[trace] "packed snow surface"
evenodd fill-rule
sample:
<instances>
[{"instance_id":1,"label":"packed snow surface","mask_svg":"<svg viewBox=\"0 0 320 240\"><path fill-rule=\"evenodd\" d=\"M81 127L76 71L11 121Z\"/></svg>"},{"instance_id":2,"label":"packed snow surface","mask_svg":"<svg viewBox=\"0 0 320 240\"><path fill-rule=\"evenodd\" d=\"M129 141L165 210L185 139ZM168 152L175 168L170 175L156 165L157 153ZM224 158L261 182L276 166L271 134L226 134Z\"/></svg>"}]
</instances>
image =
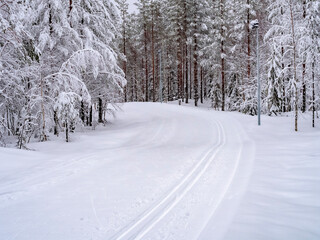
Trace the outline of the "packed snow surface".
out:
<instances>
[{"instance_id":1,"label":"packed snow surface","mask_svg":"<svg viewBox=\"0 0 320 240\"><path fill-rule=\"evenodd\" d=\"M206 239L267 239L320 239L320 128L311 129L308 117L300 119L300 133L292 131L292 117L262 117L262 126L256 126L256 118L235 113L218 112L204 107L199 108L157 103L131 103L124 105L123 110L112 123L95 131L84 131L71 136L72 143L64 143L62 137L48 142L28 144L28 147L37 151L27 151L5 148L0 148L0 239L40 240L137 239L175 239L179 240Z\"/></svg>"}]
</instances>

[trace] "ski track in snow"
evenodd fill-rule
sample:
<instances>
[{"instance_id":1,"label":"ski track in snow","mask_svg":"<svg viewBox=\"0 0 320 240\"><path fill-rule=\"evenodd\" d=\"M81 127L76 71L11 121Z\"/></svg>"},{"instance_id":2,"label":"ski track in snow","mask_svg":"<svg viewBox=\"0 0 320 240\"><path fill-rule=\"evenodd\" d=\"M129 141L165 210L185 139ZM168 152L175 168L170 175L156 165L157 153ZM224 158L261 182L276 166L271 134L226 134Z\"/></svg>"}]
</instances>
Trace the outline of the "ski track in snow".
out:
<instances>
[{"instance_id":1,"label":"ski track in snow","mask_svg":"<svg viewBox=\"0 0 320 240\"><path fill-rule=\"evenodd\" d=\"M73 142L67 144L59 140L43 143L35 143L30 146L39 151L29 152L7 149L0 150L0 158L4 159L0 168L0 239L21 240L83 240L110 240L140 239L149 240L199 240L239 239L239 231L243 240L249 233L259 239L275 239L285 233L293 233L298 230L286 228L285 220L268 225L274 227L273 236L257 234L265 229L255 230L251 226L263 226L265 219L273 219L268 215L264 216L264 208L266 204L265 187L259 177L259 171L273 184L277 184L276 179L282 177L280 168L271 170L273 152L266 150L271 160L265 161L265 166L260 163L255 166L253 161L257 155L263 160L263 154L256 154L255 143L248 135L243 125L249 123L248 128L255 124L250 117L231 113L225 113L169 104L147 103L130 103L124 105L124 110L114 122L103 129L72 135ZM291 197L277 191L268 197L277 196L279 206ZM312 236L307 231L291 222L290 225L299 230L299 236ZM320 219L316 216L303 215L305 207L296 212L305 219ZM268 128L260 128L252 131L270 131L274 119L270 119ZM304 166L302 160L291 163L296 167L302 165L311 173L310 166ZM253 189L256 197L248 200L253 206L242 201L253 194L250 189ZM318 211L316 200L310 199L309 205ZM305 175L288 175L295 179L306 179ZM246 224L251 208L255 211ZM252 174L258 185L252 184ZM276 209L270 203L268 211ZM303 196L312 194L314 192L303 192ZM265 148L260 140L258 148ZM308 156L313 157L317 155L315 151ZM319 163L314 162L315 172ZM314 240L318 231L314 228ZM319 179L311 176L309 181ZM278 176L272 175L279 169ZM273 149L271 138L269 148ZM276 162L283 167L281 161Z\"/></svg>"},{"instance_id":2,"label":"ski track in snow","mask_svg":"<svg viewBox=\"0 0 320 240\"><path fill-rule=\"evenodd\" d=\"M162 239L166 238L179 239L197 239L223 200L236 171L242 150L240 133L234 133L234 139L230 140L230 129L227 135L225 125L235 122L218 113L201 109L197 110L183 107L164 104L127 104L125 112L105 132L87 133L72 144L50 142L51 146L41 145L42 149L40 159L47 154L49 158L48 163L40 162L17 177L11 177L0 183L0 212L7 216L10 226L3 234L9 239L44 239L57 239L57 233L60 239ZM75 225L78 217L81 221L82 230L73 232L66 230L65 225ZM69 210L64 209L69 202L78 203ZM53 233L47 229L52 225L61 230ZM62 218L66 218L66 224L62 225L58 222ZM58 147L62 147L61 154L53 151ZM0 218L0 225L7 220ZM40 225L30 225L31 221ZM47 203L46 207L38 207ZM156 184L157 188L152 187Z\"/></svg>"},{"instance_id":3,"label":"ski track in snow","mask_svg":"<svg viewBox=\"0 0 320 240\"><path fill-rule=\"evenodd\" d=\"M120 239L141 239L160 221L170 212L191 189L195 185L211 163L214 159L215 156L223 145L225 144L224 139L225 138L222 126L219 122L215 122L218 129L219 137L219 141L208 149L204 156L178 184L166 195L156 204L153 206L145 213L137 219L134 220L132 225L127 227L118 234L120 236L116 236L112 239L122 240Z\"/></svg>"}]
</instances>

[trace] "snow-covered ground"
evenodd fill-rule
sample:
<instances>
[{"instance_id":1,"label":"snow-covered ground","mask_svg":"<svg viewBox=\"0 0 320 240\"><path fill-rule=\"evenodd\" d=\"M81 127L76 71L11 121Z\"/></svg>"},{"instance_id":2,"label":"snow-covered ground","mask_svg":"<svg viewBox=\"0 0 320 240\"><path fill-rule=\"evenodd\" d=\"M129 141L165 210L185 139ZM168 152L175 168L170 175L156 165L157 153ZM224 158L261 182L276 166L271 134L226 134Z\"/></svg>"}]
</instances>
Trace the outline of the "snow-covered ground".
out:
<instances>
[{"instance_id":1,"label":"snow-covered ground","mask_svg":"<svg viewBox=\"0 0 320 240\"><path fill-rule=\"evenodd\" d=\"M320 127L311 130L309 118L301 119L301 132L295 133L292 128L292 117L262 117L262 126L256 126L256 118L236 113L227 113L212 111L203 106L197 109L174 104L144 103L124 104L124 110L112 124L94 131L86 131L73 135L71 144L59 139L44 143L34 143L29 145L34 151L23 151L0 148L0 239L64 240L103 239L232 239L320 239Z\"/></svg>"}]
</instances>

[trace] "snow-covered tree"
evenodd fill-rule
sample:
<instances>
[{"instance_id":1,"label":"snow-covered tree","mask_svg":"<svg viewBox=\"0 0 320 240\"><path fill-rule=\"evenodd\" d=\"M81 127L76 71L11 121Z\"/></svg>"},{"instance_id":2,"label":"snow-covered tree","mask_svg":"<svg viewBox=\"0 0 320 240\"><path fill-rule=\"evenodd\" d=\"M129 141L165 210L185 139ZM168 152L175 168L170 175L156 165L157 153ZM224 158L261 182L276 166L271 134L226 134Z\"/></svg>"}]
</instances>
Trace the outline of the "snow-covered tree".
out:
<instances>
[{"instance_id":1,"label":"snow-covered tree","mask_svg":"<svg viewBox=\"0 0 320 240\"><path fill-rule=\"evenodd\" d=\"M62 126L65 132L66 142L70 142L70 135L69 137L70 132L73 132L76 124L77 124L82 121L79 117L79 111L76 107L79 102L81 101L81 97L77 94L73 92L60 92L55 102L54 109L55 112L60 125Z\"/></svg>"},{"instance_id":2,"label":"snow-covered tree","mask_svg":"<svg viewBox=\"0 0 320 240\"><path fill-rule=\"evenodd\" d=\"M57 100L61 97L60 93L65 92L73 96L78 95L82 101L73 106L85 122L85 114L90 116L91 101L102 102L99 109L99 116L103 116L103 112L111 112L107 105L121 102L122 92L125 82L124 73L119 66L118 55L118 47L115 40L118 36L118 23L121 18L115 4L109 1L81 1L39 0L13 1L6 2L0 6L0 95L0 126L1 140L5 139L6 135L15 135L18 139L18 147L23 148L32 136L38 137L42 140L46 140L51 131L58 135L59 116L55 105Z\"/></svg>"},{"instance_id":3,"label":"snow-covered tree","mask_svg":"<svg viewBox=\"0 0 320 240\"><path fill-rule=\"evenodd\" d=\"M315 81L319 78L319 73L320 65L319 66L320 57L320 5L319 1L306 0L305 3L305 31L301 40L298 45L303 44L305 51L306 63L306 79L309 79L309 81L306 80L308 88L307 87L308 92L307 95L310 99L310 103L307 109L311 109L312 113L312 126L315 127L315 121L316 111L320 109L320 96L319 81Z\"/></svg>"},{"instance_id":4,"label":"snow-covered tree","mask_svg":"<svg viewBox=\"0 0 320 240\"><path fill-rule=\"evenodd\" d=\"M20 2L11 1L1 4L0 11L0 136L0 142L2 139L2 145L6 135L19 135L18 145L20 149L29 138L29 133L33 131L36 124L35 119L37 112L37 92L34 87L38 69L36 63L38 59L32 46L32 40L29 33L24 26L24 21L26 18L27 9L25 5ZM24 135L28 132L27 136Z\"/></svg>"},{"instance_id":5,"label":"snow-covered tree","mask_svg":"<svg viewBox=\"0 0 320 240\"><path fill-rule=\"evenodd\" d=\"M277 115L281 110L281 96L280 81L279 81L281 74L280 58L279 56L280 54L274 42L273 43L273 48L269 58L267 62L268 68L269 66L268 72L267 87L266 92L267 90L266 100L265 98L266 106L269 115L273 114Z\"/></svg>"}]
</instances>

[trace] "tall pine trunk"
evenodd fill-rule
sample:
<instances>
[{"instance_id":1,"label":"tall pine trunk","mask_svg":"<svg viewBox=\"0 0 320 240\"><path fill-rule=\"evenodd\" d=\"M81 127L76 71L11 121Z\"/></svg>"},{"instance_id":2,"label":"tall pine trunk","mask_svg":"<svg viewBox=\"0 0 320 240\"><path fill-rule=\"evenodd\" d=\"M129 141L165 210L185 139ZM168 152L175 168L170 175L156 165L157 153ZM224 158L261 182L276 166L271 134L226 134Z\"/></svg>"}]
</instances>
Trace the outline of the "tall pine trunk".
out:
<instances>
[{"instance_id":1,"label":"tall pine trunk","mask_svg":"<svg viewBox=\"0 0 320 240\"><path fill-rule=\"evenodd\" d=\"M193 78L194 82L194 96L195 106L198 106L198 97L199 99L198 90L198 59L196 51L197 51L197 39L198 38L194 37L194 54L193 52L194 60L194 80Z\"/></svg>"},{"instance_id":2,"label":"tall pine trunk","mask_svg":"<svg viewBox=\"0 0 320 240\"><path fill-rule=\"evenodd\" d=\"M286 94L286 81L284 73L285 66L284 61L284 47L282 42L281 51L281 67L282 87L282 112L286 112L287 111ZM282 17L284 13L284 12L283 8L281 7L280 11L281 15ZM284 35L283 30L281 33L282 37Z\"/></svg>"},{"instance_id":3,"label":"tall pine trunk","mask_svg":"<svg viewBox=\"0 0 320 240\"><path fill-rule=\"evenodd\" d=\"M246 26L247 36L247 75L248 81L249 81L251 74L251 49L250 32L250 10L248 7L247 12L247 22ZM249 7L250 1L250 0L247 0L247 4Z\"/></svg>"},{"instance_id":4,"label":"tall pine trunk","mask_svg":"<svg viewBox=\"0 0 320 240\"><path fill-rule=\"evenodd\" d=\"M137 55L135 51L134 52L134 76L132 90L132 101L138 101L137 90L137 65L138 67Z\"/></svg>"},{"instance_id":5,"label":"tall pine trunk","mask_svg":"<svg viewBox=\"0 0 320 240\"><path fill-rule=\"evenodd\" d=\"M147 50L147 27L145 22L144 24L144 46L145 62L145 101L148 102L149 100L149 94L148 96L149 91L148 84L149 86L148 79L148 63L147 58L148 60L147 53L148 55Z\"/></svg>"},{"instance_id":6,"label":"tall pine trunk","mask_svg":"<svg viewBox=\"0 0 320 240\"><path fill-rule=\"evenodd\" d=\"M43 121L42 128L41 141L47 141L47 137L45 131L46 125L45 116L44 99L44 92L43 88L44 88L43 84L43 80L42 76L40 76L41 80L40 79L41 83L40 82L41 86L41 102L42 120ZM49 9L49 30L50 30L49 34L51 35L53 32L53 26L51 4L48 5Z\"/></svg>"},{"instance_id":7,"label":"tall pine trunk","mask_svg":"<svg viewBox=\"0 0 320 240\"><path fill-rule=\"evenodd\" d=\"M295 31L293 7L293 3L292 0L290 0L290 9L291 27L292 42L293 48L293 63L294 77L293 81L295 100L294 98L295 117L295 131L298 131L298 89L297 82L298 84L297 75L296 50L296 46Z\"/></svg>"},{"instance_id":8,"label":"tall pine trunk","mask_svg":"<svg viewBox=\"0 0 320 240\"><path fill-rule=\"evenodd\" d=\"M123 53L125 57L126 55L126 28L125 24L126 24L125 20L125 16L123 12ZM127 79L127 63L125 59L123 62L123 70L125 75L125 79ZM127 102L127 86L124 87L124 92L125 102Z\"/></svg>"},{"instance_id":9,"label":"tall pine trunk","mask_svg":"<svg viewBox=\"0 0 320 240\"><path fill-rule=\"evenodd\" d=\"M306 66L305 61L302 65L302 109L301 109L303 113L306 111L306 84L305 80Z\"/></svg>"},{"instance_id":10,"label":"tall pine trunk","mask_svg":"<svg viewBox=\"0 0 320 240\"><path fill-rule=\"evenodd\" d=\"M184 53L185 51L184 46L185 48L183 41L183 37L182 39L182 43L181 41L182 49L182 73L181 88L182 102L184 102L185 94L185 68L186 70L185 61Z\"/></svg>"},{"instance_id":11,"label":"tall pine trunk","mask_svg":"<svg viewBox=\"0 0 320 240\"><path fill-rule=\"evenodd\" d=\"M222 109L220 110L224 111L225 109L225 70L224 72L225 66L224 53L224 42L222 39L221 44L221 56L222 54L221 61L221 86L222 102Z\"/></svg>"},{"instance_id":12,"label":"tall pine trunk","mask_svg":"<svg viewBox=\"0 0 320 240\"><path fill-rule=\"evenodd\" d=\"M201 65L200 70L200 102L203 103L203 69Z\"/></svg>"},{"instance_id":13,"label":"tall pine trunk","mask_svg":"<svg viewBox=\"0 0 320 240\"><path fill-rule=\"evenodd\" d=\"M178 43L177 41L178 46L177 53L178 67L177 65L178 86L178 98L181 99L182 99L183 96L182 91L183 72L182 66L183 68L182 61L182 55L181 44L181 40L182 39L178 38Z\"/></svg>"},{"instance_id":14,"label":"tall pine trunk","mask_svg":"<svg viewBox=\"0 0 320 240\"><path fill-rule=\"evenodd\" d=\"M306 69L305 56L303 56L302 73L302 112L305 112L306 110L306 86L305 77ZM303 3L303 17L305 20L306 16L306 1L304 0Z\"/></svg>"},{"instance_id":15,"label":"tall pine trunk","mask_svg":"<svg viewBox=\"0 0 320 240\"><path fill-rule=\"evenodd\" d=\"M155 77L155 61L154 44L154 14L152 9L152 14L151 31L151 39L152 47L151 45L152 49L151 48L152 56L152 76L153 92L153 102L157 101L156 100L156 96L155 92L156 94Z\"/></svg>"},{"instance_id":16,"label":"tall pine trunk","mask_svg":"<svg viewBox=\"0 0 320 240\"><path fill-rule=\"evenodd\" d=\"M185 72L185 80L186 84L185 91L186 97L185 95L186 101L186 103L189 103L189 91L188 93L189 89L189 68L188 53L188 47L186 44L185 53L185 63L186 67Z\"/></svg>"},{"instance_id":17,"label":"tall pine trunk","mask_svg":"<svg viewBox=\"0 0 320 240\"><path fill-rule=\"evenodd\" d=\"M221 30L221 40L220 45L221 55L220 53L221 61L221 85L222 103L222 111L226 110L225 109L225 68L224 51L224 36L223 23L221 26L220 32ZM223 7L223 0L220 0L220 10L221 18L223 19L224 10Z\"/></svg>"},{"instance_id":18,"label":"tall pine trunk","mask_svg":"<svg viewBox=\"0 0 320 240\"><path fill-rule=\"evenodd\" d=\"M312 68L312 127L315 127L315 62L313 57Z\"/></svg>"},{"instance_id":19,"label":"tall pine trunk","mask_svg":"<svg viewBox=\"0 0 320 240\"><path fill-rule=\"evenodd\" d=\"M42 120L42 126L41 141L47 141L47 137L45 131L46 126L45 115L44 101L43 86L43 80L41 75L41 104Z\"/></svg>"},{"instance_id":20,"label":"tall pine trunk","mask_svg":"<svg viewBox=\"0 0 320 240\"><path fill-rule=\"evenodd\" d=\"M286 85L284 73L284 67L285 67L283 59L284 53L284 47L282 46L281 50L282 58L281 68L282 72L281 70L282 82L282 112L286 112L287 107L286 104Z\"/></svg>"},{"instance_id":21,"label":"tall pine trunk","mask_svg":"<svg viewBox=\"0 0 320 240\"><path fill-rule=\"evenodd\" d=\"M189 82L189 75L188 73L189 69L188 52L187 35L187 7L186 0L184 0L183 4L184 8L184 35L185 49L185 53L184 58L185 56L185 97L186 101L184 102L188 103L189 101Z\"/></svg>"},{"instance_id":22,"label":"tall pine trunk","mask_svg":"<svg viewBox=\"0 0 320 240\"><path fill-rule=\"evenodd\" d=\"M195 13L194 20L195 20L194 27L194 32L193 36L194 44L193 55L194 67L193 72L194 70L194 96L195 106L198 106L198 97L199 99L198 90L198 57L197 52L198 48L197 35L197 23L196 14L198 13Z\"/></svg>"},{"instance_id":23,"label":"tall pine trunk","mask_svg":"<svg viewBox=\"0 0 320 240\"><path fill-rule=\"evenodd\" d=\"M189 63L190 61L189 68L189 77L190 75L189 80L189 98L192 99L192 47L190 43L189 56Z\"/></svg>"}]
</instances>

